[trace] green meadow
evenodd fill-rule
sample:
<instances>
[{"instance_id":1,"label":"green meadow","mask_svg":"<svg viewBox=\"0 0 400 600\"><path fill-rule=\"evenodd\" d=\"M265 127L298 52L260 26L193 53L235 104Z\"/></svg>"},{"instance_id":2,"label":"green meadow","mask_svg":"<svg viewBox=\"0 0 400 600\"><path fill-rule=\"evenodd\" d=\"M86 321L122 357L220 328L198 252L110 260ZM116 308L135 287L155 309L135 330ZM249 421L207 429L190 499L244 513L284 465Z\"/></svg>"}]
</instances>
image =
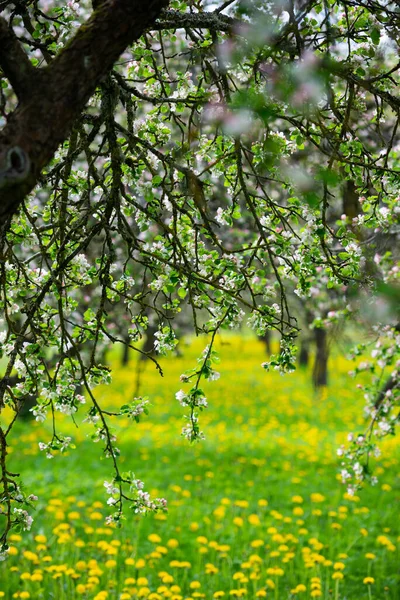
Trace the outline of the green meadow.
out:
<instances>
[{"instance_id":1,"label":"green meadow","mask_svg":"<svg viewBox=\"0 0 400 600\"><path fill-rule=\"evenodd\" d=\"M100 460L103 448L89 439L91 428L62 415L59 428L73 437L77 448L49 461L37 446L51 437L51 423L18 422L10 464L11 470L22 473L27 491L38 495L32 531L11 535L8 560L0 564L0 598L71 600L188 599L238 598L364 600L400 600L399 549L400 446L395 437L382 444L382 456L373 464L379 484L360 490L356 496L349 496L339 478L340 462L335 451L346 439L348 433L364 431L363 397L346 373L354 366L337 352L330 360L330 387L317 394L312 389L310 372L299 370L288 376L264 372L260 365L265 359L263 344L248 337L224 336L218 339L221 379L205 384L209 406L201 415L201 427L207 439L191 446L180 434L185 412L174 396L183 386L178 376L195 364L205 345L204 340L191 341L181 347L182 356L161 359L165 377L161 378L151 363L141 364L139 394L150 397L150 413L137 423L118 418L115 423L123 470L133 470L151 494L167 498L169 512L140 516L128 513L122 529L106 526L105 517L110 513L103 481L112 479L110 459ZM97 396L103 405L115 410L132 398L138 385L138 365L134 356L127 368L120 368L117 356L111 355L114 369L112 385L98 388Z\"/></svg>"}]
</instances>

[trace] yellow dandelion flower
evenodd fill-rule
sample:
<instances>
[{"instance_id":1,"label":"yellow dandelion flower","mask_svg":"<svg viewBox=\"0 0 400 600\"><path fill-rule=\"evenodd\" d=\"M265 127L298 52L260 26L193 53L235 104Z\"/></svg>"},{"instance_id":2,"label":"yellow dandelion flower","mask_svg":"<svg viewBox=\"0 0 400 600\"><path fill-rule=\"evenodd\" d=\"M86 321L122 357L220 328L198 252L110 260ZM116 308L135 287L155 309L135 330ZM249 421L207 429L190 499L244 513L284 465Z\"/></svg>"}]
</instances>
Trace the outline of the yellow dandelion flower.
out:
<instances>
[{"instance_id":1,"label":"yellow dandelion flower","mask_svg":"<svg viewBox=\"0 0 400 600\"><path fill-rule=\"evenodd\" d=\"M30 551L26 551L24 552L23 553L23 557L32 562L38 562L38 555Z\"/></svg>"},{"instance_id":2,"label":"yellow dandelion flower","mask_svg":"<svg viewBox=\"0 0 400 600\"><path fill-rule=\"evenodd\" d=\"M241 588L239 589L234 589L230 590L229 595L236 597L241 597L247 594L247 590L245 588Z\"/></svg>"},{"instance_id":3,"label":"yellow dandelion flower","mask_svg":"<svg viewBox=\"0 0 400 600\"><path fill-rule=\"evenodd\" d=\"M214 575L215 574L219 572L219 569L212 564L211 563L207 563L205 566L205 570L206 574Z\"/></svg>"},{"instance_id":4,"label":"yellow dandelion flower","mask_svg":"<svg viewBox=\"0 0 400 600\"><path fill-rule=\"evenodd\" d=\"M191 590L199 589L201 587L201 583L198 581L192 581L189 586Z\"/></svg>"},{"instance_id":5,"label":"yellow dandelion flower","mask_svg":"<svg viewBox=\"0 0 400 600\"><path fill-rule=\"evenodd\" d=\"M303 503L304 500L303 499L300 495L296 495L292 497L292 502L295 503L301 503L299 504Z\"/></svg>"},{"instance_id":6,"label":"yellow dandelion flower","mask_svg":"<svg viewBox=\"0 0 400 600\"><path fill-rule=\"evenodd\" d=\"M320 503L324 502L326 498L322 494L318 493L312 493L310 496L311 502L316 503Z\"/></svg>"},{"instance_id":7,"label":"yellow dandelion flower","mask_svg":"<svg viewBox=\"0 0 400 600\"><path fill-rule=\"evenodd\" d=\"M256 514L251 514L250 516L249 514L248 521L249 523L254 526L258 526L262 524L261 523L259 516Z\"/></svg>"},{"instance_id":8,"label":"yellow dandelion flower","mask_svg":"<svg viewBox=\"0 0 400 600\"><path fill-rule=\"evenodd\" d=\"M311 584L311 590L317 589L321 589L321 583L319 582L314 582L312 583Z\"/></svg>"},{"instance_id":9,"label":"yellow dandelion flower","mask_svg":"<svg viewBox=\"0 0 400 600\"><path fill-rule=\"evenodd\" d=\"M234 504L239 507L242 508L248 508L249 504L250 503L246 500L236 500Z\"/></svg>"},{"instance_id":10,"label":"yellow dandelion flower","mask_svg":"<svg viewBox=\"0 0 400 600\"><path fill-rule=\"evenodd\" d=\"M114 568L117 564L116 560L112 559L105 561L105 566L108 568Z\"/></svg>"},{"instance_id":11,"label":"yellow dandelion flower","mask_svg":"<svg viewBox=\"0 0 400 600\"><path fill-rule=\"evenodd\" d=\"M363 579L363 583L367 585L370 585L375 583L375 579L372 577L368 576Z\"/></svg>"},{"instance_id":12,"label":"yellow dandelion flower","mask_svg":"<svg viewBox=\"0 0 400 600\"><path fill-rule=\"evenodd\" d=\"M222 518L221 519L225 516L226 512L226 510L224 506L219 506L213 511L213 515L218 518Z\"/></svg>"},{"instance_id":13,"label":"yellow dandelion flower","mask_svg":"<svg viewBox=\"0 0 400 600\"><path fill-rule=\"evenodd\" d=\"M142 568L146 566L146 564L145 560L140 558L136 562L136 568L138 569Z\"/></svg>"},{"instance_id":14,"label":"yellow dandelion flower","mask_svg":"<svg viewBox=\"0 0 400 600\"><path fill-rule=\"evenodd\" d=\"M157 544L161 542L161 538L158 534L152 533L154 534L150 534L147 539L151 542Z\"/></svg>"},{"instance_id":15,"label":"yellow dandelion flower","mask_svg":"<svg viewBox=\"0 0 400 600\"><path fill-rule=\"evenodd\" d=\"M102 520L103 518L102 514L100 512L96 511L93 511L89 516L90 519L93 520Z\"/></svg>"},{"instance_id":16,"label":"yellow dandelion flower","mask_svg":"<svg viewBox=\"0 0 400 600\"><path fill-rule=\"evenodd\" d=\"M34 537L34 538L37 543L40 543L45 544L47 541L47 537L45 535L39 534Z\"/></svg>"}]
</instances>

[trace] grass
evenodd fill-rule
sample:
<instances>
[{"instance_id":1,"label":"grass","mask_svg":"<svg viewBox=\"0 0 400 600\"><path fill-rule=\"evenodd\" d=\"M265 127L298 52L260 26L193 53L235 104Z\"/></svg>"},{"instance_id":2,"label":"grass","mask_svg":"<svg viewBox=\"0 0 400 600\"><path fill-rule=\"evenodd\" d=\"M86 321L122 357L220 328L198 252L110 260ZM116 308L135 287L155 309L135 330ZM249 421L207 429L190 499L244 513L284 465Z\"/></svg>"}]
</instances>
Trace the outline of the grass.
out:
<instances>
[{"instance_id":1,"label":"grass","mask_svg":"<svg viewBox=\"0 0 400 600\"><path fill-rule=\"evenodd\" d=\"M49 461L38 450L38 442L48 439L50 424L18 423L10 467L22 473L28 491L40 496L31 533L13 534L9 560L0 565L0 597L69 600L77 598L102 600L138 598L184 600L199 598L242 598L362 600L400 600L399 555L399 443L395 438L384 443L383 452L375 467L380 483L361 491L358 496L349 497L337 476L339 466L336 450L350 432L363 431L362 398L346 375L351 365L338 355L330 360L331 386L317 396L310 387L310 373L299 371L291 375L265 374L259 364L265 359L263 345L249 338L225 337L217 342L221 358L221 379L206 386L209 408L201 415L206 441L190 446L180 435L184 410L173 397L181 386L179 375L193 364L205 345L197 340L183 348L183 357L163 359L165 377L161 379L149 363L141 381L141 392L151 397L151 413L136 425L122 419L117 427L124 468L133 470L152 494L166 496L169 506L168 513L140 517L128 515L124 529L114 529L103 524L108 511L103 484L110 476L109 459L99 460L101 448L87 439L90 428L85 424L78 429L65 416L60 428L73 434L78 449ZM98 390L100 400L112 409L132 398L136 383L136 366L133 360L127 369L116 366L112 385Z\"/></svg>"}]
</instances>

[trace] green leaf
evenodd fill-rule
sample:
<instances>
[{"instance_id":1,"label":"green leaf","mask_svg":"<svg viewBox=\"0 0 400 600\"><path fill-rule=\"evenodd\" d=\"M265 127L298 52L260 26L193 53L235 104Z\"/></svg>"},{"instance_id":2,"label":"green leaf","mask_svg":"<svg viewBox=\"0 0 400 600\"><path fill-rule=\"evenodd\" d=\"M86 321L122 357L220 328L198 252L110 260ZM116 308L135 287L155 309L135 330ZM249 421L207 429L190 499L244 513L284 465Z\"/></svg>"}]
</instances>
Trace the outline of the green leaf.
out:
<instances>
[{"instance_id":1,"label":"green leaf","mask_svg":"<svg viewBox=\"0 0 400 600\"><path fill-rule=\"evenodd\" d=\"M374 45L379 45L380 41L380 30L377 28L373 28L371 31L370 36L372 41Z\"/></svg>"}]
</instances>

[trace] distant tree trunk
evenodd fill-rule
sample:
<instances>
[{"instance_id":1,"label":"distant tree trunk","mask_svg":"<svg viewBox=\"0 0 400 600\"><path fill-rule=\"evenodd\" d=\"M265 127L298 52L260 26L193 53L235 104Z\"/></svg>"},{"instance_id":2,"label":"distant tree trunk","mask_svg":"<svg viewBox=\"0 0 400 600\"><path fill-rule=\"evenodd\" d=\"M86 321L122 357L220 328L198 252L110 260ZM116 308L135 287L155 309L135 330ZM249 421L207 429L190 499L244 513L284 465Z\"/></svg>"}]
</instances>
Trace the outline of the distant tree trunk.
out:
<instances>
[{"instance_id":1,"label":"distant tree trunk","mask_svg":"<svg viewBox=\"0 0 400 600\"><path fill-rule=\"evenodd\" d=\"M28 421L34 418L33 414L30 409L34 408L37 403L37 397L32 395L24 396L24 399L20 401L19 405L18 414L18 418Z\"/></svg>"},{"instance_id":2,"label":"distant tree trunk","mask_svg":"<svg viewBox=\"0 0 400 600\"><path fill-rule=\"evenodd\" d=\"M309 341L303 339L301 342L300 346L299 359L298 357L299 366L305 368L308 366L309 362Z\"/></svg>"},{"instance_id":3,"label":"distant tree trunk","mask_svg":"<svg viewBox=\"0 0 400 600\"><path fill-rule=\"evenodd\" d=\"M155 334L159 328L154 325L150 325L147 327L145 340L141 351L147 354L151 356L154 352L154 348ZM140 355L140 360L146 360L147 358L144 353Z\"/></svg>"},{"instance_id":4,"label":"distant tree trunk","mask_svg":"<svg viewBox=\"0 0 400 600\"><path fill-rule=\"evenodd\" d=\"M126 344L125 342L123 345L122 353L121 358L121 367L124 367L128 365L129 361L130 349L128 343L128 339L125 339Z\"/></svg>"},{"instance_id":5,"label":"distant tree trunk","mask_svg":"<svg viewBox=\"0 0 400 600\"><path fill-rule=\"evenodd\" d=\"M267 330L264 335L258 336L259 340L265 344L266 351L267 355L271 355L272 351L271 346L271 332L268 330Z\"/></svg>"},{"instance_id":6,"label":"distant tree trunk","mask_svg":"<svg viewBox=\"0 0 400 600\"><path fill-rule=\"evenodd\" d=\"M328 382L328 356L329 354L327 342L327 333L325 329L321 328L316 328L315 331L316 352L313 370L313 384L315 388L326 386Z\"/></svg>"},{"instance_id":7,"label":"distant tree trunk","mask_svg":"<svg viewBox=\"0 0 400 600\"><path fill-rule=\"evenodd\" d=\"M359 196L356 190L355 183L351 180L347 180L344 185L343 195L342 200L342 206L343 212L348 218L352 219L359 215L361 211L359 200Z\"/></svg>"}]
</instances>

